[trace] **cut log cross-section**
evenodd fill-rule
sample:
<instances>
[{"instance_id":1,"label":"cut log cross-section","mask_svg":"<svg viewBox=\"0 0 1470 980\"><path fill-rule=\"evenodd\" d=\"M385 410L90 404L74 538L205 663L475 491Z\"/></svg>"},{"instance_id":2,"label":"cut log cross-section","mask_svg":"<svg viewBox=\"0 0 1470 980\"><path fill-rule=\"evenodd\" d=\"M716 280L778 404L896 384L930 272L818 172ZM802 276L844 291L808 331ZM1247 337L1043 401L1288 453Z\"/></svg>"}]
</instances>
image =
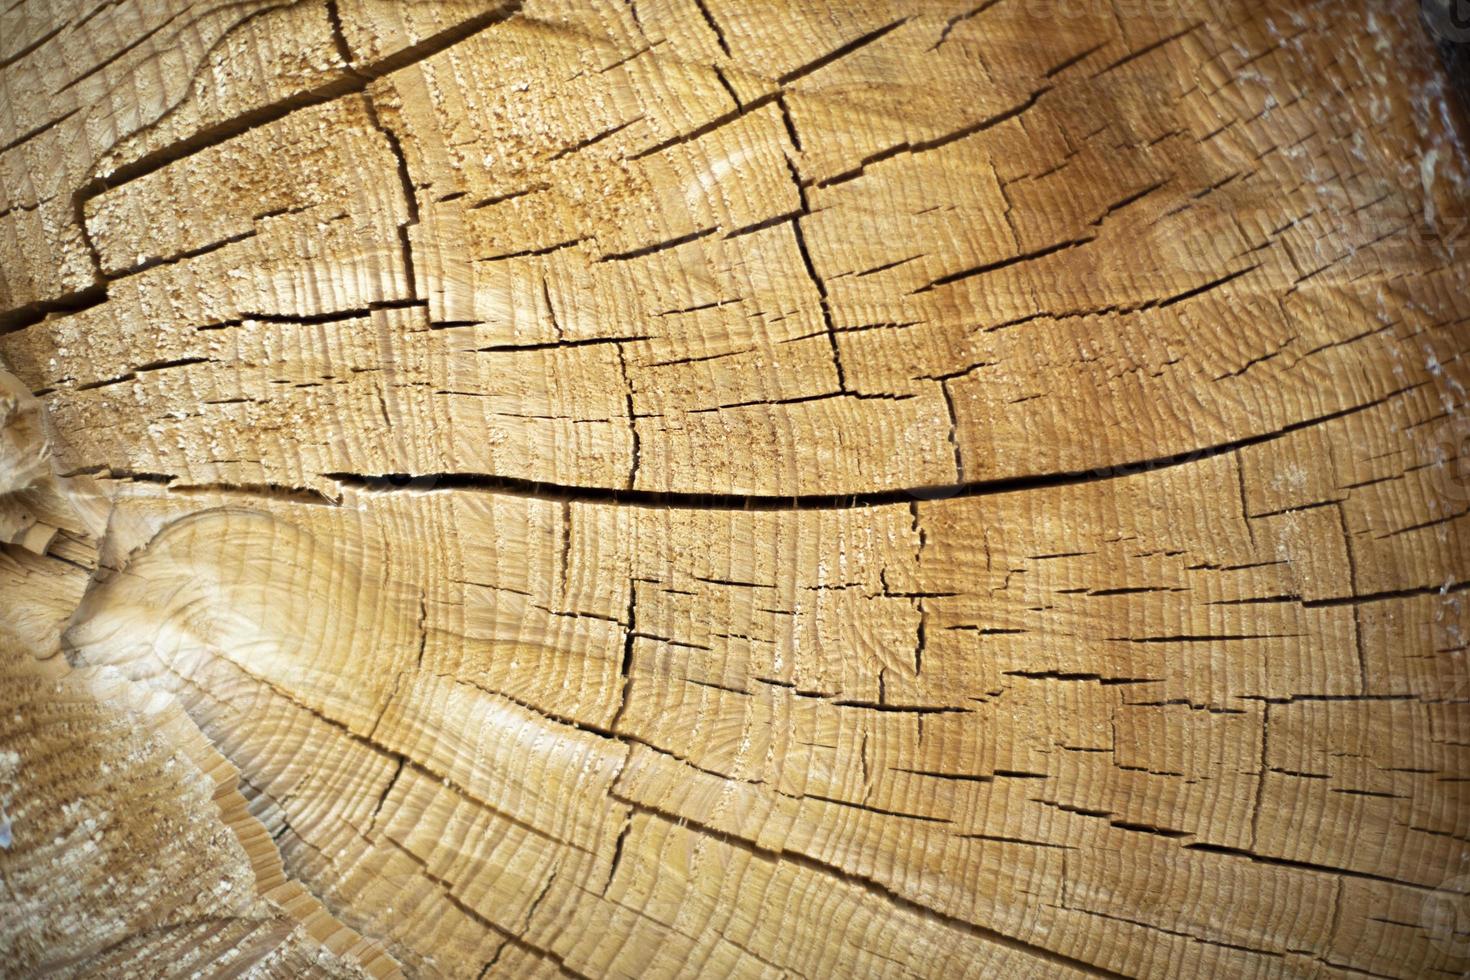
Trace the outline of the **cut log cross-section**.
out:
<instances>
[{"instance_id":1,"label":"cut log cross-section","mask_svg":"<svg viewBox=\"0 0 1470 980\"><path fill-rule=\"evenodd\" d=\"M0 593L0 898L0 945L20 970L451 976L1451 976L1470 971L1470 362L1470 166L1464 117L1425 26L1447 30L1434 3L888 2L344 0L18 0L0 13L0 359ZM93 842L119 883L111 894L63 839Z\"/></svg>"}]
</instances>

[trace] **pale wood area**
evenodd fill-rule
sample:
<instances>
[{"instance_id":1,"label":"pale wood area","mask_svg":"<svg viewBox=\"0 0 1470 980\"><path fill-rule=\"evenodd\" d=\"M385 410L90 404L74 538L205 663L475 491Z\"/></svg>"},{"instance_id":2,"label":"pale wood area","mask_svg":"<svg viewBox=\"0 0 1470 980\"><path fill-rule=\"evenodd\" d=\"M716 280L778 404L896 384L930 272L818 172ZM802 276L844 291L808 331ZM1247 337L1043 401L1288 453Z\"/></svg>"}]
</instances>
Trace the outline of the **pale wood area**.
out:
<instances>
[{"instance_id":1,"label":"pale wood area","mask_svg":"<svg viewBox=\"0 0 1470 980\"><path fill-rule=\"evenodd\" d=\"M0 970L451 976L1458 976L1470 969L1470 415L1470 216L1463 124L1412 2L1159 4L1140 0L806 3L742 0L18 1L0 11L0 356L7 366L0 461L0 803L14 840L0 851ZM122 888L37 889L86 874L63 840L91 819Z\"/></svg>"}]
</instances>

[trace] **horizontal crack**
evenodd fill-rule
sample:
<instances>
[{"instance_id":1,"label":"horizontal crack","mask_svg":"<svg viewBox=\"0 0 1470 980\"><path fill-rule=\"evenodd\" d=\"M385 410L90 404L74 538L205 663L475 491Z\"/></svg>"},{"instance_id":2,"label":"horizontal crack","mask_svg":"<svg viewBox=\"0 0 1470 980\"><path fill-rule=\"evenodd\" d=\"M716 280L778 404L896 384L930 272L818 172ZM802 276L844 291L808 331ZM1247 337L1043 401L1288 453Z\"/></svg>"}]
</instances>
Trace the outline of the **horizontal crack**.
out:
<instances>
[{"instance_id":1,"label":"horizontal crack","mask_svg":"<svg viewBox=\"0 0 1470 980\"><path fill-rule=\"evenodd\" d=\"M996 929L939 910L910 897L882 880L855 873L840 865L802 851L779 846L771 847L732 833L683 812L669 811L620 794L616 789L611 794L614 799L631 807L633 811L685 827L755 856L800 867L858 888L895 907L973 938L1033 957L1054 967L1063 967L1095 977L1117 978L1123 976L1108 969Z\"/></svg>"},{"instance_id":2,"label":"horizontal crack","mask_svg":"<svg viewBox=\"0 0 1470 980\"><path fill-rule=\"evenodd\" d=\"M852 509L910 503L916 500L970 497L1090 483L1203 461L1280 438L1294 432L1368 410L1422 386L1422 382L1395 390L1375 400L1257 434L1195 450L1109 466L1032 475L975 480L958 483L839 494L740 494L645 490L558 484L516 477L471 473L428 473L424 474L328 472L321 475L345 487L378 492L400 491L469 490L545 499L663 508L756 511Z\"/></svg>"},{"instance_id":3,"label":"horizontal crack","mask_svg":"<svg viewBox=\"0 0 1470 980\"><path fill-rule=\"evenodd\" d=\"M0 336L25 329L40 322L53 313L75 313L101 304L107 300L107 290L105 284L96 284L63 296L34 302L0 313Z\"/></svg>"},{"instance_id":4,"label":"horizontal crack","mask_svg":"<svg viewBox=\"0 0 1470 980\"><path fill-rule=\"evenodd\" d=\"M519 13L523 3L513 0L386 56L370 64L349 66L344 74L318 86L306 89L279 100L250 110L202 129L187 138L160 148L93 180L77 192L82 202L200 151L276 121L298 110L364 91L374 80L429 58L489 27L509 19Z\"/></svg>"}]
</instances>

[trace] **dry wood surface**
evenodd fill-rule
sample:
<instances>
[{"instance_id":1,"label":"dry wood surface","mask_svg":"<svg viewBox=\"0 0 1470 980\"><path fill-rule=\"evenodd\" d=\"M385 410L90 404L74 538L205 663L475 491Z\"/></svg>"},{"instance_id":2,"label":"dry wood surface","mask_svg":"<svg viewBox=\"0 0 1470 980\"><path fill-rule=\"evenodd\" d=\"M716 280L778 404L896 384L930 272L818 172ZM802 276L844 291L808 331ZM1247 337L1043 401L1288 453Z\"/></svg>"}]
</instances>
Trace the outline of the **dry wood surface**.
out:
<instances>
[{"instance_id":1,"label":"dry wood surface","mask_svg":"<svg viewBox=\"0 0 1470 980\"><path fill-rule=\"evenodd\" d=\"M963 0L0 0L0 653L0 974L442 977L1465 976L1470 967L1470 133L1421 16L1436 0Z\"/></svg>"}]
</instances>

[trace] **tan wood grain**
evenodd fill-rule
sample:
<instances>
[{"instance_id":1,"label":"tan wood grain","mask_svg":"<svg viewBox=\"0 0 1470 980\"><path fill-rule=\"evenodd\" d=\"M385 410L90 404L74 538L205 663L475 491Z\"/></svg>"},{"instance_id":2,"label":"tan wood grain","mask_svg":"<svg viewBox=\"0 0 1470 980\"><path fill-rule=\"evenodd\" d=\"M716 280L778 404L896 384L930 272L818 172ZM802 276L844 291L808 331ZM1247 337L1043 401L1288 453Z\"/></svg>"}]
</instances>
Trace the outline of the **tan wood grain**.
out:
<instances>
[{"instance_id":1,"label":"tan wood grain","mask_svg":"<svg viewBox=\"0 0 1470 980\"><path fill-rule=\"evenodd\" d=\"M167 705L167 731L109 717L69 736L91 747L108 727L217 751L301 901L269 929L310 921L336 967L429 976L1437 976L1469 970L1470 765L1467 177L1463 108L1447 88L1415 4L1032 0L775 3L768 0L356 0L71 4L21 0L0 13L0 350L19 382L7 390L0 636L17 652L0 694L22 717L44 715L53 685L106 676L105 703ZM135 934L115 969L148 972L189 948L214 969L263 940L254 932ZM0 883L42 867L80 873L16 834ZM219 821L183 781L157 790L192 828ZM255 965L293 973L294 945ZM99 895L74 900L96 916L123 906Z\"/></svg>"}]
</instances>

